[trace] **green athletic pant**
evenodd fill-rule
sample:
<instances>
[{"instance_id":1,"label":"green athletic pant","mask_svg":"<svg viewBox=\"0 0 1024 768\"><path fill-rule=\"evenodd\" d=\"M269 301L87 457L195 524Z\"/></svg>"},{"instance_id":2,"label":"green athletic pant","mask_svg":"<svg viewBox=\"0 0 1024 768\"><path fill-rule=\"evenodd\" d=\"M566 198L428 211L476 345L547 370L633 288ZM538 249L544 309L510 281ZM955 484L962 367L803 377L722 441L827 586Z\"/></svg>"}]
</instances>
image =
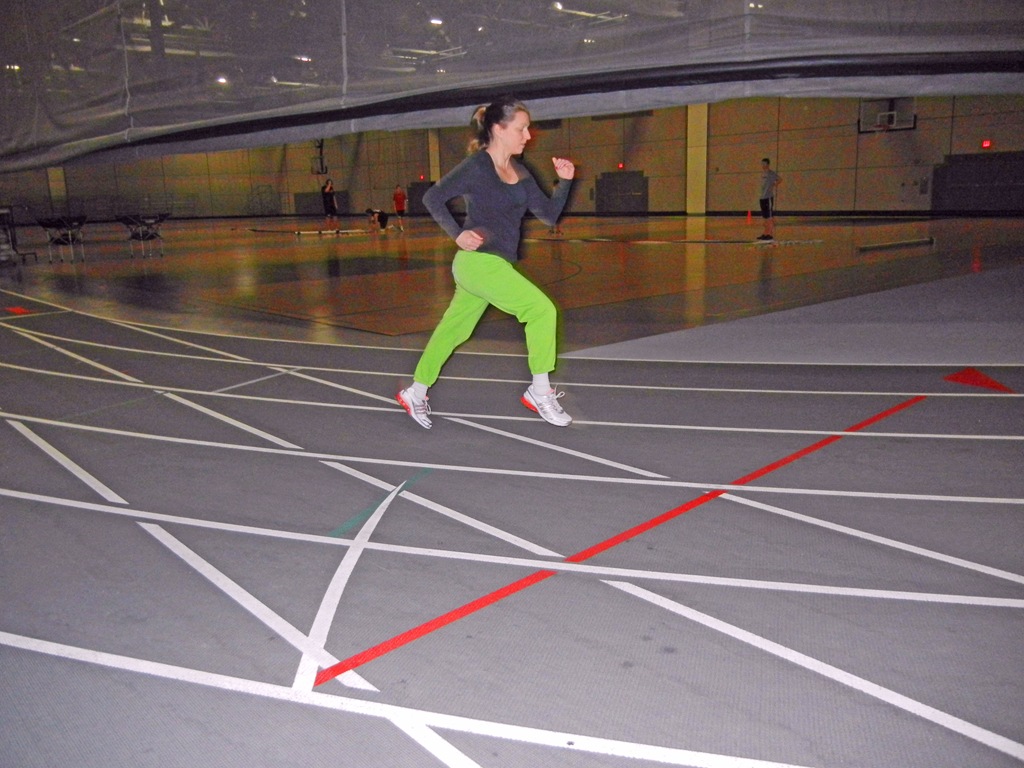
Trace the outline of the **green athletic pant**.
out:
<instances>
[{"instance_id":1,"label":"green athletic pant","mask_svg":"<svg viewBox=\"0 0 1024 768\"><path fill-rule=\"evenodd\" d=\"M435 383L443 366L455 349L469 338L488 305L492 305L524 322L530 374L547 373L555 368L557 311L552 301L535 285L518 271L510 261L492 254L459 250L451 266L456 286L451 302L423 351L414 373L414 380L429 387Z\"/></svg>"}]
</instances>

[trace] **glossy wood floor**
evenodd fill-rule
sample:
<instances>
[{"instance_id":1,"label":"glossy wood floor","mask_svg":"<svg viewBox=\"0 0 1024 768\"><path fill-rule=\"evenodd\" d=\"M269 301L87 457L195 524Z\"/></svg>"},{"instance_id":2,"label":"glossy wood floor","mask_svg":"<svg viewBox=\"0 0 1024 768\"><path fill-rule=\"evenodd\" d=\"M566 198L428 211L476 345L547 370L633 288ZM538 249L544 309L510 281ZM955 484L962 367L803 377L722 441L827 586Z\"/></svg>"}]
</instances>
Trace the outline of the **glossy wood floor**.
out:
<instances>
[{"instance_id":1,"label":"glossy wood floor","mask_svg":"<svg viewBox=\"0 0 1024 768\"><path fill-rule=\"evenodd\" d=\"M578 218L564 220L557 235L535 221L525 226L521 268L550 294L562 311L563 349L573 350L923 282L1015 262L1024 246L1024 223L1014 219L779 219L775 243L756 242L760 221L726 217ZM453 290L449 266L454 246L430 219L407 218L405 231L369 232L362 219L274 219L258 220L168 221L161 227L162 240L129 244L121 224L87 224L73 258L69 246L48 246L41 230L22 228L19 250L37 252L25 265L6 269L8 284L23 285L46 298L110 311L208 328L274 320L289 337L322 340L353 337L343 331L363 331L380 341L430 332L442 313ZM511 349L522 344L516 321L492 310L467 348Z\"/></svg>"}]
</instances>

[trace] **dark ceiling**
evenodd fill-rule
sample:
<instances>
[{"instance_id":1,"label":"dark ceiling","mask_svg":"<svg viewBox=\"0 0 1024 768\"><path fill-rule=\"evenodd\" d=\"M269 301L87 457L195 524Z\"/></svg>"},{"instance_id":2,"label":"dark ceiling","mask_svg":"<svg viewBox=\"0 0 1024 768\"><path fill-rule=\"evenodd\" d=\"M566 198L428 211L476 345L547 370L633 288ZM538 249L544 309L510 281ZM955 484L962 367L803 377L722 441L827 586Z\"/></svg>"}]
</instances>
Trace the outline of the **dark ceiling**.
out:
<instances>
[{"instance_id":1,"label":"dark ceiling","mask_svg":"<svg viewBox=\"0 0 1024 768\"><path fill-rule=\"evenodd\" d=\"M541 103L545 119L757 95L885 95L1024 93L1024 1L1000 0L978 4L946 0L541 0L474 2L466 0L123 0L105 3L98 0L10 0L0 35L1 172L53 164L100 151L184 151L288 141L367 129L437 126L464 122L468 107L502 91Z\"/></svg>"}]
</instances>

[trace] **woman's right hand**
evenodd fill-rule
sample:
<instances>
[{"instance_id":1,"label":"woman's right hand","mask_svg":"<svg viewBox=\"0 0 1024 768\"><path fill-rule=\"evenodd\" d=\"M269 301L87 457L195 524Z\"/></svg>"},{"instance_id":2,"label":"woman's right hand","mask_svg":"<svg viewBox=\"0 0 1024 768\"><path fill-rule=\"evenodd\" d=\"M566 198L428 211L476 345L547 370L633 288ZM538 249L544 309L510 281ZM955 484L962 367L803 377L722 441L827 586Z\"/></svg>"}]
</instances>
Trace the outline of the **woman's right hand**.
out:
<instances>
[{"instance_id":1,"label":"woman's right hand","mask_svg":"<svg viewBox=\"0 0 1024 768\"><path fill-rule=\"evenodd\" d=\"M484 243L484 238L473 230L464 230L459 235L455 241L461 250L471 251L475 251Z\"/></svg>"}]
</instances>

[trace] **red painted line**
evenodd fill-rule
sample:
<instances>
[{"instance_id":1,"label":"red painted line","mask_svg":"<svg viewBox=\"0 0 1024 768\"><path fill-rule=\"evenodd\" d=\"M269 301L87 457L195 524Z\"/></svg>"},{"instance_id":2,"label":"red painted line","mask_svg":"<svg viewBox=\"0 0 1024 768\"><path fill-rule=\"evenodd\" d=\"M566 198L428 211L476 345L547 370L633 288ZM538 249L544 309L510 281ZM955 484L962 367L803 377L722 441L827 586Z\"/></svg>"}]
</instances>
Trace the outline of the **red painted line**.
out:
<instances>
[{"instance_id":1,"label":"red painted line","mask_svg":"<svg viewBox=\"0 0 1024 768\"><path fill-rule=\"evenodd\" d=\"M1003 384L980 371L974 368L966 368L962 370L944 377L944 380L965 385L987 388L1002 392L1013 393L1013 390Z\"/></svg>"},{"instance_id":2,"label":"red painted line","mask_svg":"<svg viewBox=\"0 0 1024 768\"><path fill-rule=\"evenodd\" d=\"M555 575L556 571L541 570L510 584L357 654L321 670L315 678L314 687L420 638ZM581 562L655 528L725 494L726 490L713 490L566 558L565 562ZM728 485L744 485L842 439L843 434L836 434L815 443L734 481ZM844 433L856 432L893 415L926 399L925 396L917 396L846 429Z\"/></svg>"},{"instance_id":3,"label":"red painted line","mask_svg":"<svg viewBox=\"0 0 1024 768\"><path fill-rule=\"evenodd\" d=\"M724 494L725 490L715 490L705 494L649 520L566 558L565 562L582 562L596 555L663 524L707 502Z\"/></svg>"},{"instance_id":4,"label":"red painted line","mask_svg":"<svg viewBox=\"0 0 1024 768\"><path fill-rule=\"evenodd\" d=\"M452 611L394 637L378 645L321 670L315 678L314 686L318 686L348 671L464 617L555 575L556 571L538 571L518 581L508 585Z\"/></svg>"},{"instance_id":5,"label":"red painted line","mask_svg":"<svg viewBox=\"0 0 1024 768\"><path fill-rule=\"evenodd\" d=\"M804 457L842 439L843 434L831 436L751 473L735 481L730 485L744 485L767 474ZM903 410L924 400L926 396L916 396L844 430L843 433L852 433L860 431Z\"/></svg>"}]
</instances>

